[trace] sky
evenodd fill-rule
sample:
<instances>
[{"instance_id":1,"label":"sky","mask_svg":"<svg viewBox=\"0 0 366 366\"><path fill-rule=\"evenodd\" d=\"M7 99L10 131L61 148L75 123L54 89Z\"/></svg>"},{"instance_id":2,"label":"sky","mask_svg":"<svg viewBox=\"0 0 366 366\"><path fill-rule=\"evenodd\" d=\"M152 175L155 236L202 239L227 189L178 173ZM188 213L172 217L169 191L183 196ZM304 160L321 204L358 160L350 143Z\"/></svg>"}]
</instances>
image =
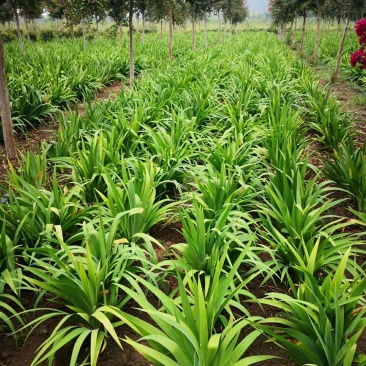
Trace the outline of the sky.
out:
<instances>
[{"instance_id":1,"label":"sky","mask_svg":"<svg viewBox=\"0 0 366 366\"><path fill-rule=\"evenodd\" d=\"M250 11L265 12L268 10L268 0L248 0L248 4L249 8Z\"/></svg>"}]
</instances>

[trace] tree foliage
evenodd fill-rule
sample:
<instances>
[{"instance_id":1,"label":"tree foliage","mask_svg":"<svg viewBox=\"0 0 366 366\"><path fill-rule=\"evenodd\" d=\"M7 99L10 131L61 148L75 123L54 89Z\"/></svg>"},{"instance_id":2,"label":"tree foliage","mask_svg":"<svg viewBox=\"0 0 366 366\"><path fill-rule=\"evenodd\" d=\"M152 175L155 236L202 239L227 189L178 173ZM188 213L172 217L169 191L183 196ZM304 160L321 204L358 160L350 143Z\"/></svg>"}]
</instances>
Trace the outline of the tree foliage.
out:
<instances>
[{"instance_id":1,"label":"tree foliage","mask_svg":"<svg viewBox=\"0 0 366 366\"><path fill-rule=\"evenodd\" d=\"M249 12L246 0L228 0L223 2L222 6L222 10L224 15L224 20L228 22L233 25L237 25L238 23L242 23L248 17L249 13Z\"/></svg>"},{"instance_id":2,"label":"tree foliage","mask_svg":"<svg viewBox=\"0 0 366 366\"><path fill-rule=\"evenodd\" d=\"M14 16L13 8L9 1L0 1L0 21L3 25L8 22L12 21Z\"/></svg>"},{"instance_id":3,"label":"tree foliage","mask_svg":"<svg viewBox=\"0 0 366 366\"><path fill-rule=\"evenodd\" d=\"M0 20L3 24L10 21L14 19L14 9L16 9L19 15L23 16L29 20L33 20L39 18L43 11L43 0L0 0Z\"/></svg>"},{"instance_id":4,"label":"tree foliage","mask_svg":"<svg viewBox=\"0 0 366 366\"><path fill-rule=\"evenodd\" d=\"M294 18L302 13L305 9L314 13L317 14L319 9L321 10L322 18L336 20L339 22L347 17L349 0L270 0L269 5L269 10L272 16L273 21L275 24L279 24L291 22ZM366 11L366 0L354 0L352 4L351 17L354 20L360 19Z\"/></svg>"},{"instance_id":5,"label":"tree foliage","mask_svg":"<svg viewBox=\"0 0 366 366\"><path fill-rule=\"evenodd\" d=\"M114 0L106 0L106 6L107 14L119 25L127 25L128 23L128 17L129 3L128 1Z\"/></svg>"}]
</instances>

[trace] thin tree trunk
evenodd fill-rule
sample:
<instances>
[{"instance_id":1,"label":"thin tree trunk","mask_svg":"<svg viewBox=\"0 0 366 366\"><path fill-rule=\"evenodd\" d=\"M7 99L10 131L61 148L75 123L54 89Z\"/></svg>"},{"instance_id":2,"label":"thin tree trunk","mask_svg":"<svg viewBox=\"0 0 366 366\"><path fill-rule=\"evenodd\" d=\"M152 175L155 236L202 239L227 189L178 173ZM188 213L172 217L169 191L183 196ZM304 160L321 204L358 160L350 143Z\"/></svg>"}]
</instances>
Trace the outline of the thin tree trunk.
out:
<instances>
[{"instance_id":1,"label":"thin tree trunk","mask_svg":"<svg viewBox=\"0 0 366 366\"><path fill-rule=\"evenodd\" d=\"M296 47L297 29L297 15L295 18L295 22L293 35L292 46L294 48Z\"/></svg>"},{"instance_id":2,"label":"thin tree trunk","mask_svg":"<svg viewBox=\"0 0 366 366\"><path fill-rule=\"evenodd\" d=\"M123 43L123 29L121 23L119 26L119 37L120 45L124 44Z\"/></svg>"},{"instance_id":3,"label":"thin tree trunk","mask_svg":"<svg viewBox=\"0 0 366 366\"><path fill-rule=\"evenodd\" d=\"M320 33L321 15L321 6L318 0L317 3L318 7L317 20L317 25L315 39L314 48L312 58L314 59L317 57L318 53L319 44L320 38Z\"/></svg>"},{"instance_id":4,"label":"thin tree trunk","mask_svg":"<svg viewBox=\"0 0 366 366\"><path fill-rule=\"evenodd\" d=\"M303 19L302 30L301 39L300 48L300 52L302 52L304 43L304 39L306 26L306 16L307 18L306 7L304 10Z\"/></svg>"},{"instance_id":5,"label":"thin tree trunk","mask_svg":"<svg viewBox=\"0 0 366 366\"><path fill-rule=\"evenodd\" d=\"M145 14L143 11L142 16L142 43L146 42L145 41Z\"/></svg>"},{"instance_id":6,"label":"thin tree trunk","mask_svg":"<svg viewBox=\"0 0 366 366\"><path fill-rule=\"evenodd\" d=\"M341 19L340 15L337 19L337 34L338 36L341 26Z\"/></svg>"},{"instance_id":7,"label":"thin tree trunk","mask_svg":"<svg viewBox=\"0 0 366 366\"><path fill-rule=\"evenodd\" d=\"M169 59L172 60L173 58L172 47L174 46L172 45L173 39L173 13L171 5L169 8Z\"/></svg>"},{"instance_id":8,"label":"thin tree trunk","mask_svg":"<svg viewBox=\"0 0 366 366\"><path fill-rule=\"evenodd\" d=\"M161 20L160 23L160 37L162 40L163 36L163 20Z\"/></svg>"},{"instance_id":9,"label":"thin tree trunk","mask_svg":"<svg viewBox=\"0 0 366 366\"><path fill-rule=\"evenodd\" d=\"M195 51L195 16L193 8L192 11L191 21L192 25L192 50Z\"/></svg>"},{"instance_id":10,"label":"thin tree trunk","mask_svg":"<svg viewBox=\"0 0 366 366\"><path fill-rule=\"evenodd\" d=\"M292 43L293 38L294 26L294 20L291 21L290 30L289 41L289 45L293 44Z\"/></svg>"},{"instance_id":11,"label":"thin tree trunk","mask_svg":"<svg viewBox=\"0 0 366 366\"><path fill-rule=\"evenodd\" d=\"M72 40L75 41L75 37L74 28L75 27L71 26L71 30Z\"/></svg>"},{"instance_id":12,"label":"thin tree trunk","mask_svg":"<svg viewBox=\"0 0 366 366\"><path fill-rule=\"evenodd\" d=\"M334 73L331 80L332 83L336 82L336 81L338 77L341 59L342 54L344 46L345 40L346 39L349 27L350 19L352 4L352 0L349 0L349 5L348 10L347 19L343 35L338 52L337 61Z\"/></svg>"},{"instance_id":13,"label":"thin tree trunk","mask_svg":"<svg viewBox=\"0 0 366 366\"><path fill-rule=\"evenodd\" d=\"M281 23L279 24L278 35L280 40L283 41L284 41L285 35L285 30L286 26L285 23Z\"/></svg>"},{"instance_id":14,"label":"thin tree trunk","mask_svg":"<svg viewBox=\"0 0 366 366\"><path fill-rule=\"evenodd\" d=\"M31 42L30 33L28 22L28 19L25 17L24 19L26 27L27 37L28 42Z\"/></svg>"},{"instance_id":15,"label":"thin tree trunk","mask_svg":"<svg viewBox=\"0 0 366 366\"><path fill-rule=\"evenodd\" d=\"M220 10L218 10L218 41L220 44L221 40L221 23L220 14Z\"/></svg>"},{"instance_id":16,"label":"thin tree trunk","mask_svg":"<svg viewBox=\"0 0 366 366\"><path fill-rule=\"evenodd\" d=\"M20 51L23 56L24 54L24 47L21 32L20 28L19 19L18 13L15 1L13 0L13 7L14 15L16 23L17 30L19 43Z\"/></svg>"},{"instance_id":17,"label":"thin tree trunk","mask_svg":"<svg viewBox=\"0 0 366 366\"><path fill-rule=\"evenodd\" d=\"M209 47L208 46L207 35L207 15L205 12L204 17L204 40L205 48Z\"/></svg>"},{"instance_id":18,"label":"thin tree trunk","mask_svg":"<svg viewBox=\"0 0 366 366\"><path fill-rule=\"evenodd\" d=\"M82 20L82 24L83 40L83 44L85 50L87 45L86 32L86 24L85 17L83 17Z\"/></svg>"},{"instance_id":19,"label":"thin tree trunk","mask_svg":"<svg viewBox=\"0 0 366 366\"><path fill-rule=\"evenodd\" d=\"M6 79L5 70L5 63L3 42L2 35L0 31L0 104L2 121L2 125L5 147L6 153L9 158L14 158L16 155L16 150L12 122L10 104L9 96Z\"/></svg>"},{"instance_id":20,"label":"thin tree trunk","mask_svg":"<svg viewBox=\"0 0 366 366\"><path fill-rule=\"evenodd\" d=\"M133 9L134 1L130 0L129 5L129 46L130 66L130 84L132 87L134 80L134 56L133 29Z\"/></svg>"}]
</instances>

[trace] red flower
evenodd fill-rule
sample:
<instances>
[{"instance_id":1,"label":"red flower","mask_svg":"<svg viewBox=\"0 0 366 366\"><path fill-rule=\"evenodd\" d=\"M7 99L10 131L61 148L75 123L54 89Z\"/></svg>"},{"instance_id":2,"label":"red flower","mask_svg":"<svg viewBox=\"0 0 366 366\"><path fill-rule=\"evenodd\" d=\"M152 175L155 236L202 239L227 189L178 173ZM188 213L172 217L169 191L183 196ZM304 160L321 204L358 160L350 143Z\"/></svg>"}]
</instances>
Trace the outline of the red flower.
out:
<instances>
[{"instance_id":1,"label":"red flower","mask_svg":"<svg viewBox=\"0 0 366 366\"><path fill-rule=\"evenodd\" d=\"M366 18L364 18L356 23L355 28L356 33L359 38L359 41L360 45L365 45L366 43Z\"/></svg>"},{"instance_id":2,"label":"red flower","mask_svg":"<svg viewBox=\"0 0 366 366\"><path fill-rule=\"evenodd\" d=\"M350 58L350 62L352 67L356 67L359 63L360 65L360 69L362 70L366 69L366 52L364 48L362 47L357 51L356 51L352 54Z\"/></svg>"}]
</instances>

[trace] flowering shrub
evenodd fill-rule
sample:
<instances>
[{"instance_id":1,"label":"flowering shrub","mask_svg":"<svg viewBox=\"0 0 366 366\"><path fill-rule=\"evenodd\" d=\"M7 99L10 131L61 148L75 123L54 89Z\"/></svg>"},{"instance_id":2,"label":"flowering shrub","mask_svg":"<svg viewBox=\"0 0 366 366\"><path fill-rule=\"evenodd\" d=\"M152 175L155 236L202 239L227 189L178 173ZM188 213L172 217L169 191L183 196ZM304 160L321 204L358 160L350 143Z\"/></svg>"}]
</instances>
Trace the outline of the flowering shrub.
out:
<instances>
[{"instance_id":1,"label":"flowering shrub","mask_svg":"<svg viewBox=\"0 0 366 366\"><path fill-rule=\"evenodd\" d=\"M352 54L350 58L350 62L352 67L356 67L357 64L359 64L361 70L366 69L366 51L363 46L357 51L356 51Z\"/></svg>"},{"instance_id":2,"label":"flowering shrub","mask_svg":"<svg viewBox=\"0 0 366 366\"><path fill-rule=\"evenodd\" d=\"M366 18L364 18L356 23L355 28L356 33L359 38L359 41L361 46L365 46L366 44Z\"/></svg>"},{"instance_id":3,"label":"flowering shrub","mask_svg":"<svg viewBox=\"0 0 366 366\"><path fill-rule=\"evenodd\" d=\"M365 51L366 43L366 18L364 18L356 23L355 29L356 33L359 38L359 42L361 46L361 48L353 53L350 58L350 62L352 67L357 67L355 66L360 65L360 69L362 70L366 69L366 49Z\"/></svg>"}]
</instances>

